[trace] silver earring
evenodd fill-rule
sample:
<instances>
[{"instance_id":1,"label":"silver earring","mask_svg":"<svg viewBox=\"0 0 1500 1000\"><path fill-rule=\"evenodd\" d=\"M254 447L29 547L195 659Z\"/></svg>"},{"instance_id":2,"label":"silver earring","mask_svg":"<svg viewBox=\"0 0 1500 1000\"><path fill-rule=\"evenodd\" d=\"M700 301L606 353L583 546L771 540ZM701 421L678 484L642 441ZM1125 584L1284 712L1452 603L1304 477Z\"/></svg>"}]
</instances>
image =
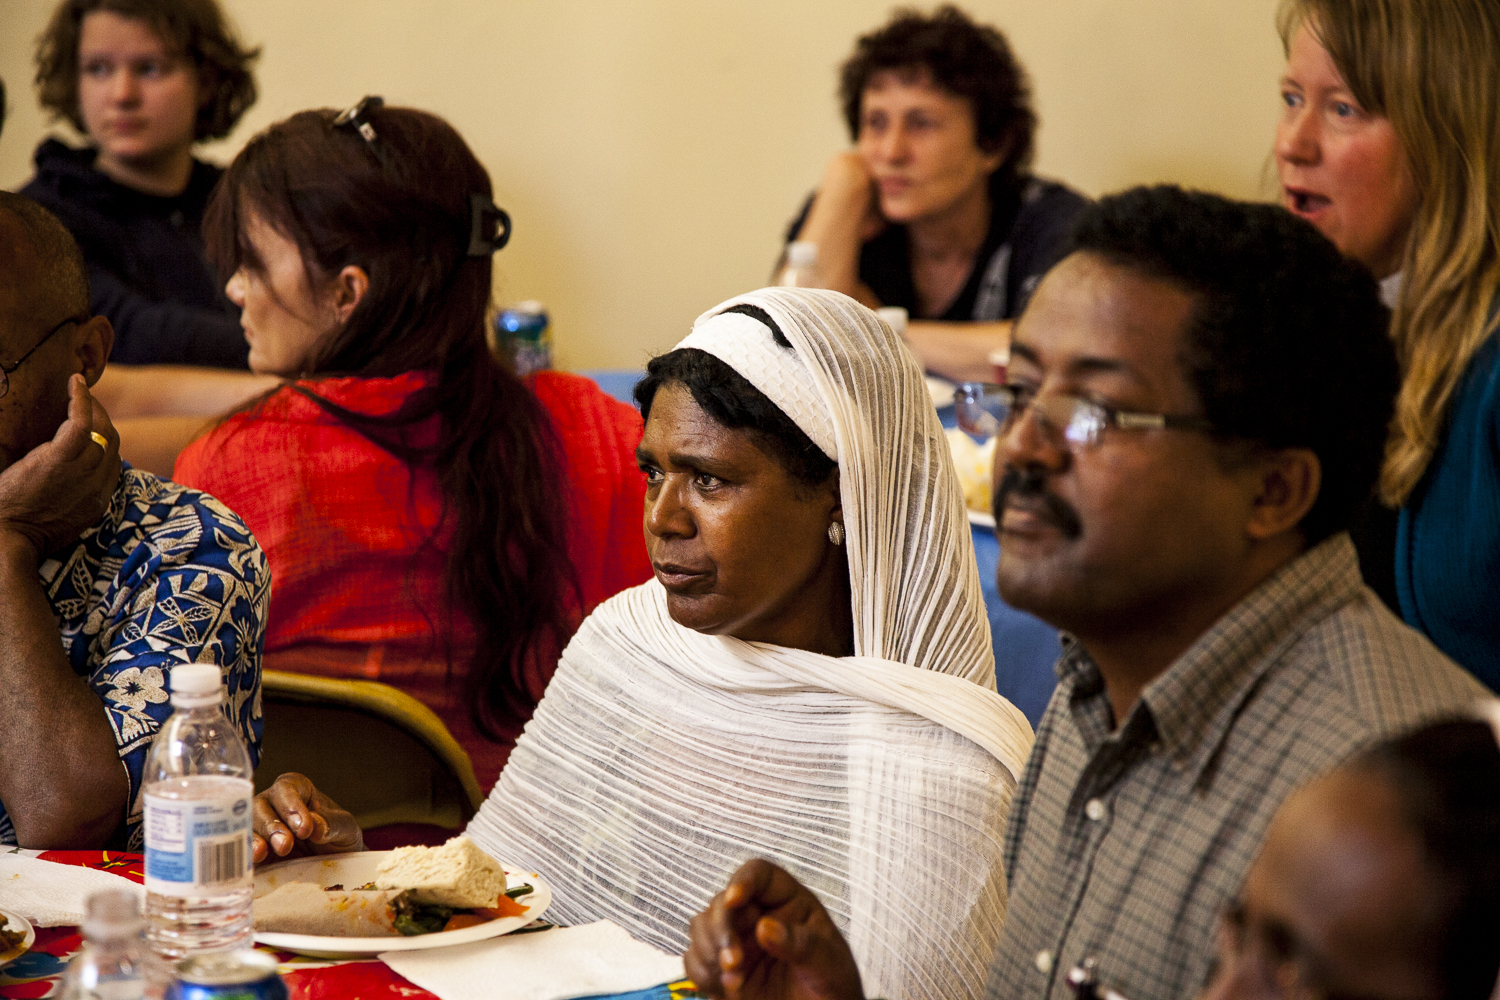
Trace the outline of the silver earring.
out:
<instances>
[{"instance_id":1,"label":"silver earring","mask_svg":"<svg viewBox=\"0 0 1500 1000\"><path fill-rule=\"evenodd\" d=\"M830 542L836 546L842 546L845 538L845 529L841 522L834 521L830 523L827 533Z\"/></svg>"}]
</instances>

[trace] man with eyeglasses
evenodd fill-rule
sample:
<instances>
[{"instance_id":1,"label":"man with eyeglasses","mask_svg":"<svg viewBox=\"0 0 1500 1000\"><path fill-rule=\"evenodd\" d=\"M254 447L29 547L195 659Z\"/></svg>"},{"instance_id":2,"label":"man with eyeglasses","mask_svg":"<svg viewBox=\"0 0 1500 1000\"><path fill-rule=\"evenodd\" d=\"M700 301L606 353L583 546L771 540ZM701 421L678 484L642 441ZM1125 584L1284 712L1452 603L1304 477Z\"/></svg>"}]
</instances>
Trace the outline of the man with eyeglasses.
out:
<instances>
[{"instance_id":1,"label":"man with eyeglasses","mask_svg":"<svg viewBox=\"0 0 1500 1000\"><path fill-rule=\"evenodd\" d=\"M1312 228L1279 208L1152 187L1105 198L1081 217L1069 254L1040 284L1015 330L1007 386L984 389L998 433L995 493L1001 596L1065 632L1059 679L1012 806L1005 845L1010 908L986 992L991 998L1072 998L1071 976L1087 989L1139 999L1195 996L1209 979L1217 917L1238 891L1273 813L1291 791L1381 737L1467 707L1484 693L1477 683L1386 609L1363 583L1346 528L1376 480L1397 384L1397 366L1374 281ZM695 923L687 973L712 996L855 997L860 986L846 949L810 893L764 862L751 862Z\"/></svg>"},{"instance_id":2,"label":"man with eyeglasses","mask_svg":"<svg viewBox=\"0 0 1500 1000\"><path fill-rule=\"evenodd\" d=\"M212 498L123 465L110 418L88 392L103 371L114 335L108 320L90 315L83 259L71 236L49 212L22 196L0 191L0 843L49 848L141 849L141 781L149 744L169 713L167 672L173 665L208 661L222 667L228 692L226 710L258 759L260 658L270 578L260 549L239 518Z\"/></svg>"}]
</instances>

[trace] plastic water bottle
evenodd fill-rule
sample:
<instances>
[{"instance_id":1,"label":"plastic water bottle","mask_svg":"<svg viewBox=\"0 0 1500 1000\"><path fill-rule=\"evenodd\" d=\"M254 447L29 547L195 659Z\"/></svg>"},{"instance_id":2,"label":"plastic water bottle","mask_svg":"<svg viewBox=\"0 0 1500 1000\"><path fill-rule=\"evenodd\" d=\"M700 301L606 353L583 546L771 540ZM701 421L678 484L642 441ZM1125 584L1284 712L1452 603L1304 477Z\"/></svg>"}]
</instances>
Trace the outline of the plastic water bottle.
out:
<instances>
[{"instance_id":1,"label":"plastic water bottle","mask_svg":"<svg viewBox=\"0 0 1500 1000\"><path fill-rule=\"evenodd\" d=\"M535 300L527 300L503 311L495 320L496 332L509 351L516 374L523 377L552 367L551 337L548 316L543 305Z\"/></svg>"},{"instance_id":2,"label":"plastic water bottle","mask_svg":"<svg viewBox=\"0 0 1500 1000\"><path fill-rule=\"evenodd\" d=\"M210 664L190 664L171 669L171 700L175 711L155 739L145 768L145 868L147 895L147 944L156 955L171 963L195 954L234 950L251 945L253 879L251 849L252 768L246 747L222 709L220 669Z\"/></svg>"},{"instance_id":3,"label":"plastic water bottle","mask_svg":"<svg viewBox=\"0 0 1500 1000\"><path fill-rule=\"evenodd\" d=\"M87 901L86 917L82 926L84 945L70 963L64 976L61 989L62 1000L140 1000L146 988L141 932L143 924L137 896L128 890L111 889L91 895Z\"/></svg>"},{"instance_id":4,"label":"plastic water bottle","mask_svg":"<svg viewBox=\"0 0 1500 1000\"><path fill-rule=\"evenodd\" d=\"M787 265L782 274L780 284L785 287L796 287L811 288L820 287L817 274L818 247L815 243L804 241L795 241L788 246L786 255Z\"/></svg>"}]
</instances>

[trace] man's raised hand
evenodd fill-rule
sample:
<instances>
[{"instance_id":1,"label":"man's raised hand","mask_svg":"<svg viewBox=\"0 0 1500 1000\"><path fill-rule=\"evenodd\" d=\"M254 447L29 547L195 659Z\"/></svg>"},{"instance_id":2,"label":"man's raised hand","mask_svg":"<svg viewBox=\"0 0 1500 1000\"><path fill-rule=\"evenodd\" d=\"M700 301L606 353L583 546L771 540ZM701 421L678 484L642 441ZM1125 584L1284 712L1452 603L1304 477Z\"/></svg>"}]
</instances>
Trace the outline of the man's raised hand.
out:
<instances>
[{"instance_id":1,"label":"man's raised hand","mask_svg":"<svg viewBox=\"0 0 1500 1000\"><path fill-rule=\"evenodd\" d=\"M768 861L755 859L737 869L726 887L690 924L690 945L684 956L686 972L703 994L724 1000L864 1000L859 973L849 948L819 900L790 874Z\"/></svg>"},{"instance_id":2,"label":"man's raised hand","mask_svg":"<svg viewBox=\"0 0 1500 1000\"><path fill-rule=\"evenodd\" d=\"M121 471L118 437L105 410L92 397L81 374L70 377L68 416L51 439L36 447L0 473L0 530L24 538L36 551L38 560L73 540L100 522L118 485ZM105 440L100 445L94 435Z\"/></svg>"}]
</instances>

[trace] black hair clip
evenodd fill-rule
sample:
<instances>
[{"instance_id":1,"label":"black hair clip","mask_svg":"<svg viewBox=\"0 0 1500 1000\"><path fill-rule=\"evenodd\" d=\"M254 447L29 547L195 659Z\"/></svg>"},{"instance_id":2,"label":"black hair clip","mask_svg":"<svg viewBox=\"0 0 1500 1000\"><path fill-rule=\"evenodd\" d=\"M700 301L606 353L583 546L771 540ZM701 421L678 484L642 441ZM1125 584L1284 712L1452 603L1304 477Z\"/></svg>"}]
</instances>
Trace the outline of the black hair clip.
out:
<instances>
[{"instance_id":1,"label":"black hair clip","mask_svg":"<svg viewBox=\"0 0 1500 1000\"><path fill-rule=\"evenodd\" d=\"M508 213L496 206L489 195L478 192L469 194L470 210L470 237L467 252L469 256L480 257L492 255L507 244L511 234L511 221Z\"/></svg>"},{"instance_id":2,"label":"black hair clip","mask_svg":"<svg viewBox=\"0 0 1500 1000\"><path fill-rule=\"evenodd\" d=\"M384 106L383 97L368 94L354 105L339 114L332 123L335 128L350 127L372 145L378 136L369 120L368 113Z\"/></svg>"}]
</instances>

